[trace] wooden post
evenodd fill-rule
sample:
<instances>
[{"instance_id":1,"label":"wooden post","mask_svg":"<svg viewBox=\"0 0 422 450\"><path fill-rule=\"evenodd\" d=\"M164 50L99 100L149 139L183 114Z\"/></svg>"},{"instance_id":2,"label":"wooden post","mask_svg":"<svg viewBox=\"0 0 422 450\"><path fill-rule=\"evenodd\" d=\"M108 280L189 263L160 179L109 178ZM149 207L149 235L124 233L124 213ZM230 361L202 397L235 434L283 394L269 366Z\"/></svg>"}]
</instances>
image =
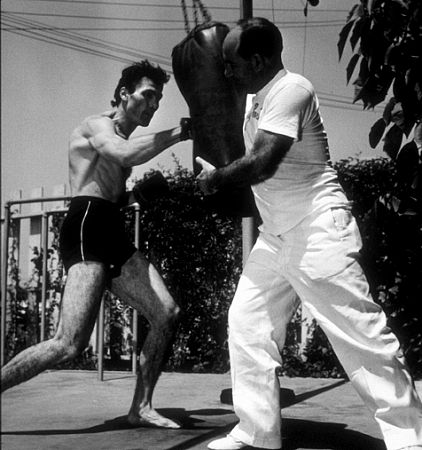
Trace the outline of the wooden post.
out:
<instances>
[{"instance_id":1,"label":"wooden post","mask_svg":"<svg viewBox=\"0 0 422 450\"><path fill-rule=\"evenodd\" d=\"M251 18L253 15L253 0L241 0L241 18L245 19L246 18Z\"/></svg>"}]
</instances>

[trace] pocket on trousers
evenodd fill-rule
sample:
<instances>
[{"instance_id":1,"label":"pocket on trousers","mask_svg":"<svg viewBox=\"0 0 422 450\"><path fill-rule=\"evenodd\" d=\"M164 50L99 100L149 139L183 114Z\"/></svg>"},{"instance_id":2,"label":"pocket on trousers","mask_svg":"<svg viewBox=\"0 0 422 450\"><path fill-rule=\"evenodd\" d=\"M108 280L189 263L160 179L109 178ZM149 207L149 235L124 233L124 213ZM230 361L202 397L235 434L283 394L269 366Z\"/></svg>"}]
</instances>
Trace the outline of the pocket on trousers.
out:
<instances>
[{"instance_id":1,"label":"pocket on trousers","mask_svg":"<svg viewBox=\"0 0 422 450\"><path fill-rule=\"evenodd\" d=\"M335 230L336 230L341 240L345 239L349 235L351 230L351 226L354 219L352 214L349 209L341 208L336 208L334 207L330 209L332 216Z\"/></svg>"},{"instance_id":2,"label":"pocket on trousers","mask_svg":"<svg viewBox=\"0 0 422 450\"><path fill-rule=\"evenodd\" d=\"M306 242L303 254L299 257L300 261L299 266L311 279L325 279L337 275L342 272L355 261L356 256L359 251L361 244L360 234L355 220L350 210L344 207L333 207L321 214L311 223L309 228L306 232Z\"/></svg>"},{"instance_id":3,"label":"pocket on trousers","mask_svg":"<svg viewBox=\"0 0 422 450\"><path fill-rule=\"evenodd\" d=\"M342 207L338 208L334 207L330 210L332 215L334 227L341 241L349 240L350 244L350 249L353 251L359 251L362 245L361 235L359 230L355 219L350 209Z\"/></svg>"}]
</instances>

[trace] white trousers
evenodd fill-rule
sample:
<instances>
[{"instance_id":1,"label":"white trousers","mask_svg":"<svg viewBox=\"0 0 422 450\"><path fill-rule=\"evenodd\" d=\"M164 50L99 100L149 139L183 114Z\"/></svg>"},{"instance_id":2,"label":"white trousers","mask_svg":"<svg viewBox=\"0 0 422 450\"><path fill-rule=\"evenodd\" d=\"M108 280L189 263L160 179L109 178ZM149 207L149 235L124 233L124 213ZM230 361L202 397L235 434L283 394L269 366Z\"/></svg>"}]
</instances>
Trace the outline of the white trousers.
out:
<instances>
[{"instance_id":1,"label":"white trousers","mask_svg":"<svg viewBox=\"0 0 422 450\"><path fill-rule=\"evenodd\" d=\"M381 308L371 298L366 278L357 260L361 242L359 231L351 212L344 208L334 208L309 218L282 236L277 236L261 233L247 261L229 312L229 341L234 407L240 423L231 431L232 435L249 445L272 449L281 448L281 418L279 398L279 383L275 369L282 364L280 354L285 341L286 329L297 307L297 295L309 310L326 334L354 387L373 414L380 427L388 450L394 450L413 445L422 445L422 405L400 352L398 340L386 325L386 318Z\"/></svg>"}]
</instances>

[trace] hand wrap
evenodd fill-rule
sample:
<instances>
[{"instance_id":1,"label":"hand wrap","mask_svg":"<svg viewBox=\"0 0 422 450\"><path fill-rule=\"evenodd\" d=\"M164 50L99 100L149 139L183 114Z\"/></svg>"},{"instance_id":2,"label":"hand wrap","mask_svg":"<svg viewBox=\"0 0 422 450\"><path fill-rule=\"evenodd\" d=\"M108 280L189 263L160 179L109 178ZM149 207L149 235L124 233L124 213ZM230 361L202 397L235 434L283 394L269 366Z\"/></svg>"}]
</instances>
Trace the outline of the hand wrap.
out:
<instances>
[{"instance_id":1,"label":"hand wrap","mask_svg":"<svg viewBox=\"0 0 422 450\"><path fill-rule=\"evenodd\" d=\"M189 139L193 139L192 125L192 121L191 118L181 118L180 122L181 132L180 138L182 142Z\"/></svg>"}]
</instances>

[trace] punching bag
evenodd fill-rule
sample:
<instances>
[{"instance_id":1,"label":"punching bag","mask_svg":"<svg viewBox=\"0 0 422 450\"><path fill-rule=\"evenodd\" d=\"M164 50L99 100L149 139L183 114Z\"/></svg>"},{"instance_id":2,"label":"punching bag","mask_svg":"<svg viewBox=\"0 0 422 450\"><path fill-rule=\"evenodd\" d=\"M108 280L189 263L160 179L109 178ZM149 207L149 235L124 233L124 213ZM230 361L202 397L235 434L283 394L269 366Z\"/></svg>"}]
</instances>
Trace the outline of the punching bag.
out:
<instances>
[{"instance_id":1,"label":"punching bag","mask_svg":"<svg viewBox=\"0 0 422 450\"><path fill-rule=\"evenodd\" d=\"M192 121L193 139L193 165L195 174L199 174L201 167L194 161L198 155L218 168L225 166L244 155L245 150L242 129L246 96L246 92L239 92L230 80L224 76L224 66L222 56L222 43L229 30L227 25L217 22L208 22L197 26L189 33L185 39L173 48L172 55L172 63L175 80L189 108ZM248 187L221 191L205 198L211 207L223 213L238 216L252 216L255 211L251 190Z\"/></svg>"}]
</instances>

